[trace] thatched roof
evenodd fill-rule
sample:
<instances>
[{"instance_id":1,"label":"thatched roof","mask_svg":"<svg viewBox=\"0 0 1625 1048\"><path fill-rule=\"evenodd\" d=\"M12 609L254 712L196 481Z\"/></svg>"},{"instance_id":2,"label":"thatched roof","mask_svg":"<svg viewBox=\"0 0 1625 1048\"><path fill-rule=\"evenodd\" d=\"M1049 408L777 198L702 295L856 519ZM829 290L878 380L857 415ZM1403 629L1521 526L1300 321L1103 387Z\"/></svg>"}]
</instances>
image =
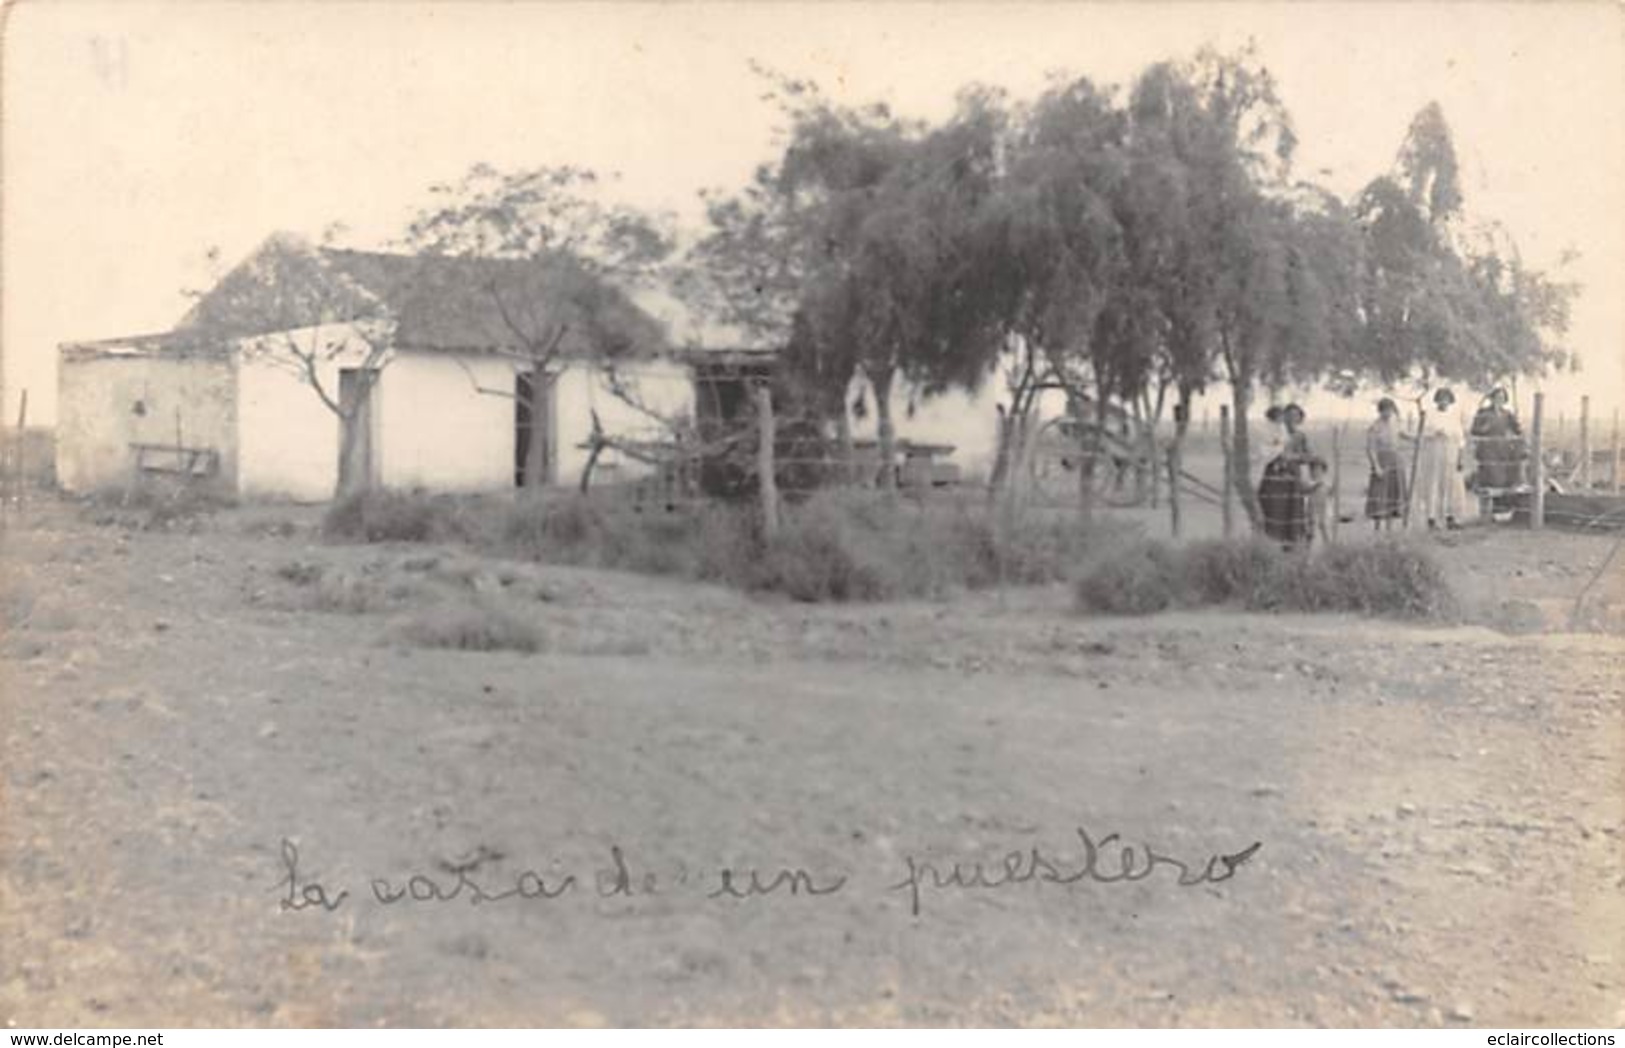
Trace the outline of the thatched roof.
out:
<instances>
[{"instance_id":1,"label":"thatched roof","mask_svg":"<svg viewBox=\"0 0 1625 1048\"><path fill-rule=\"evenodd\" d=\"M564 330L559 350L567 355L645 355L663 351L668 343L662 325L635 304L625 293L568 256L520 260L396 254L314 247L281 234L270 239L201 298L181 321L178 331L202 331L239 336L377 318L394 321L394 345L403 348L449 351L524 351Z\"/></svg>"}]
</instances>

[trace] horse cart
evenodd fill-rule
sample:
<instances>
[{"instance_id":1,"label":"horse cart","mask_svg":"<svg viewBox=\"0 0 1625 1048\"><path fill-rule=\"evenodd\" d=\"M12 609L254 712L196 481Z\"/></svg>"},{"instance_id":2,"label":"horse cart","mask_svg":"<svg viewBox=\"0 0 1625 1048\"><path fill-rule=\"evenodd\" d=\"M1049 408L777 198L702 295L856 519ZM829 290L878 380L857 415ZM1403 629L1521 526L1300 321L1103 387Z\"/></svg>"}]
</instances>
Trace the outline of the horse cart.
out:
<instances>
[{"instance_id":1,"label":"horse cart","mask_svg":"<svg viewBox=\"0 0 1625 1048\"><path fill-rule=\"evenodd\" d=\"M1076 504L1084 481L1079 472L1086 470L1094 504L1117 508L1139 507L1153 501L1159 471L1159 446L1149 425L1118 405L1108 404L1103 422L1096 403L1087 399L1076 402L1069 414L1043 421L1029 442L1027 471L1033 491L1043 501L1058 504ZM1181 469L1180 476L1181 491L1200 500L1217 504L1222 496L1217 487Z\"/></svg>"}]
</instances>

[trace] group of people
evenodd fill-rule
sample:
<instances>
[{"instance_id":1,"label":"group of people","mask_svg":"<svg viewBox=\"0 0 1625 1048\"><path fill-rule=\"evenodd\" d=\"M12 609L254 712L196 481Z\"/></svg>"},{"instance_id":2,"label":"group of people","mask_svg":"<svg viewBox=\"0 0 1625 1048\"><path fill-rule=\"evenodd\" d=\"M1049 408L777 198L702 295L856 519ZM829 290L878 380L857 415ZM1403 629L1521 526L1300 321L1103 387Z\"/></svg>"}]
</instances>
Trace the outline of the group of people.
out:
<instances>
[{"instance_id":1,"label":"group of people","mask_svg":"<svg viewBox=\"0 0 1625 1048\"><path fill-rule=\"evenodd\" d=\"M1465 518L1469 475L1475 489L1488 492L1497 511L1521 481L1524 446L1518 421L1509 408L1507 390L1498 387L1485 397L1470 426L1476 467L1469 471L1465 443L1452 411L1457 399L1449 388L1436 390L1419 435L1403 431L1396 402L1386 396L1377 402L1377 418L1367 430L1366 452L1370 470L1364 512L1376 530L1391 529L1395 521L1405 519L1409 502L1410 518L1425 521L1428 530L1457 530ZM1318 533L1325 538L1326 461L1313 452L1303 428L1307 413L1298 404L1290 404L1266 411L1266 419L1279 427L1257 491L1265 535L1288 546L1308 546Z\"/></svg>"},{"instance_id":2,"label":"group of people","mask_svg":"<svg viewBox=\"0 0 1625 1048\"><path fill-rule=\"evenodd\" d=\"M1510 409L1508 391L1498 386L1486 396L1471 420L1471 453L1452 412L1456 399L1451 389L1438 389L1433 396L1433 411L1425 417L1420 437L1400 431L1398 406L1389 397L1378 401L1378 417L1367 433L1367 454L1371 469L1365 513L1377 529L1390 528L1394 520L1404 518L1407 501L1412 501L1412 518L1424 520L1428 529L1457 530L1465 513L1468 488L1488 494L1493 513L1509 509L1511 495L1522 483L1523 463L1527 453L1518 419ZM1421 442L1414 450L1414 490L1408 492L1406 456L1400 454L1401 441Z\"/></svg>"}]
</instances>

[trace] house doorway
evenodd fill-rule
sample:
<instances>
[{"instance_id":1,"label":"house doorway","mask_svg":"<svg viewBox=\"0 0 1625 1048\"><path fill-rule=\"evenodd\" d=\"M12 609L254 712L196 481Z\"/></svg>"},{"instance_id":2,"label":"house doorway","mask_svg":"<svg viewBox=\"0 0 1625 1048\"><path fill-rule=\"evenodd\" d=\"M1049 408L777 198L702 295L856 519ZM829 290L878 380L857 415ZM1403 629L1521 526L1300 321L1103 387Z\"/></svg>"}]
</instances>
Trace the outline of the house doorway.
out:
<instances>
[{"instance_id":1,"label":"house doorway","mask_svg":"<svg viewBox=\"0 0 1625 1048\"><path fill-rule=\"evenodd\" d=\"M556 391L555 377L533 371L516 374L514 430L514 482L516 487L545 486L555 482L557 462L555 397ZM531 455L537 456L534 470L528 470Z\"/></svg>"},{"instance_id":2,"label":"house doorway","mask_svg":"<svg viewBox=\"0 0 1625 1048\"><path fill-rule=\"evenodd\" d=\"M347 448L343 438L342 419L339 455L340 487L344 490L369 489L378 486L378 463L375 448L376 413L374 407L380 369L341 368L339 372L339 407L343 417L349 419L350 441Z\"/></svg>"}]
</instances>

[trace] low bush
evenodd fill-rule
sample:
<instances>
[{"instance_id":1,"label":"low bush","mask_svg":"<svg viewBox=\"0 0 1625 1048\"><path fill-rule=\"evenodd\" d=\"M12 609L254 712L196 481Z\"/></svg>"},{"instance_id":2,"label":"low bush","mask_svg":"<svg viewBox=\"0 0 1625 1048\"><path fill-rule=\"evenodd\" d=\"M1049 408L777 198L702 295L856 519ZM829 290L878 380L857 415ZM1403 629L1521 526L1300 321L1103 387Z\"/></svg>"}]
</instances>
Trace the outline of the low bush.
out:
<instances>
[{"instance_id":1,"label":"low bush","mask_svg":"<svg viewBox=\"0 0 1625 1048\"><path fill-rule=\"evenodd\" d=\"M389 490L368 490L345 496L335 501L323 516L322 531L327 538L366 542L416 542L439 541L464 537L467 530L460 518L455 500L446 497Z\"/></svg>"},{"instance_id":2,"label":"low bush","mask_svg":"<svg viewBox=\"0 0 1625 1048\"><path fill-rule=\"evenodd\" d=\"M1075 592L1079 606L1085 610L1110 614L1143 615L1165 610L1177 602L1186 592L1182 587L1182 567L1175 551L1165 544L1150 542L1117 544L1090 557L1076 579Z\"/></svg>"},{"instance_id":3,"label":"low bush","mask_svg":"<svg viewBox=\"0 0 1625 1048\"><path fill-rule=\"evenodd\" d=\"M1261 611L1348 612L1404 618L1440 617L1457 607L1441 566L1426 549L1401 541L1332 546L1311 551L1287 551L1263 541L1202 541L1180 548L1149 540L1120 545L1090 559L1075 580L1075 593L1080 610L1113 614L1145 614L1176 606L1191 608L1228 604Z\"/></svg>"},{"instance_id":4,"label":"low bush","mask_svg":"<svg viewBox=\"0 0 1625 1048\"><path fill-rule=\"evenodd\" d=\"M1300 610L1341 610L1408 618L1440 617L1458 610L1442 566L1426 548L1406 541L1385 541L1368 544L1330 546L1312 558L1298 558L1297 574L1287 580L1287 591L1316 606L1305 606Z\"/></svg>"},{"instance_id":5,"label":"low bush","mask_svg":"<svg viewBox=\"0 0 1625 1048\"><path fill-rule=\"evenodd\" d=\"M866 601L908 595L904 567L899 561L904 550L895 527L865 519L849 503L834 497L816 497L784 513L779 532L766 546L763 556L747 577L748 584L758 589L779 592L801 601Z\"/></svg>"},{"instance_id":6,"label":"low bush","mask_svg":"<svg viewBox=\"0 0 1625 1048\"><path fill-rule=\"evenodd\" d=\"M458 538L492 554L551 563L599 567L707 581L753 591L777 592L802 601L864 601L939 596L955 589L1063 581L1104 531L1081 528L1070 514L995 514L979 504L920 503L875 492L829 490L783 508L779 532L771 542L763 538L759 510L754 504L718 503L667 509L568 494L464 504L391 493L372 493L335 503L324 525L329 536L370 541Z\"/></svg>"},{"instance_id":7,"label":"low bush","mask_svg":"<svg viewBox=\"0 0 1625 1048\"><path fill-rule=\"evenodd\" d=\"M1200 605L1235 604L1258 610L1269 610L1280 602L1288 559L1279 547L1259 539L1205 540L1192 543L1181 550L1181 587L1189 602Z\"/></svg>"},{"instance_id":8,"label":"low bush","mask_svg":"<svg viewBox=\"0 0 1625 1048\"><path fill-rule=\"evenodd\" d=\"M90 493L86 501L96 523L117 525L129 529L156 531L198 526L203 519L233 504L233 499L216 485L182 478L143 475L130 484L99 489Z\"/></svg>"},{"instance_id":9,"label":"low bush","mask_svg":"<svg viewBox=\"0 0 1625 1048\"><path fill-rule=\"evenodd\" d=\"M539 625L494 602L448 603L413 615L400 623L397 630L399 638L415 646L473 651L492 651L507 650L532 653L546 649L545 636Z\"/></svg>"}]
</instances>

